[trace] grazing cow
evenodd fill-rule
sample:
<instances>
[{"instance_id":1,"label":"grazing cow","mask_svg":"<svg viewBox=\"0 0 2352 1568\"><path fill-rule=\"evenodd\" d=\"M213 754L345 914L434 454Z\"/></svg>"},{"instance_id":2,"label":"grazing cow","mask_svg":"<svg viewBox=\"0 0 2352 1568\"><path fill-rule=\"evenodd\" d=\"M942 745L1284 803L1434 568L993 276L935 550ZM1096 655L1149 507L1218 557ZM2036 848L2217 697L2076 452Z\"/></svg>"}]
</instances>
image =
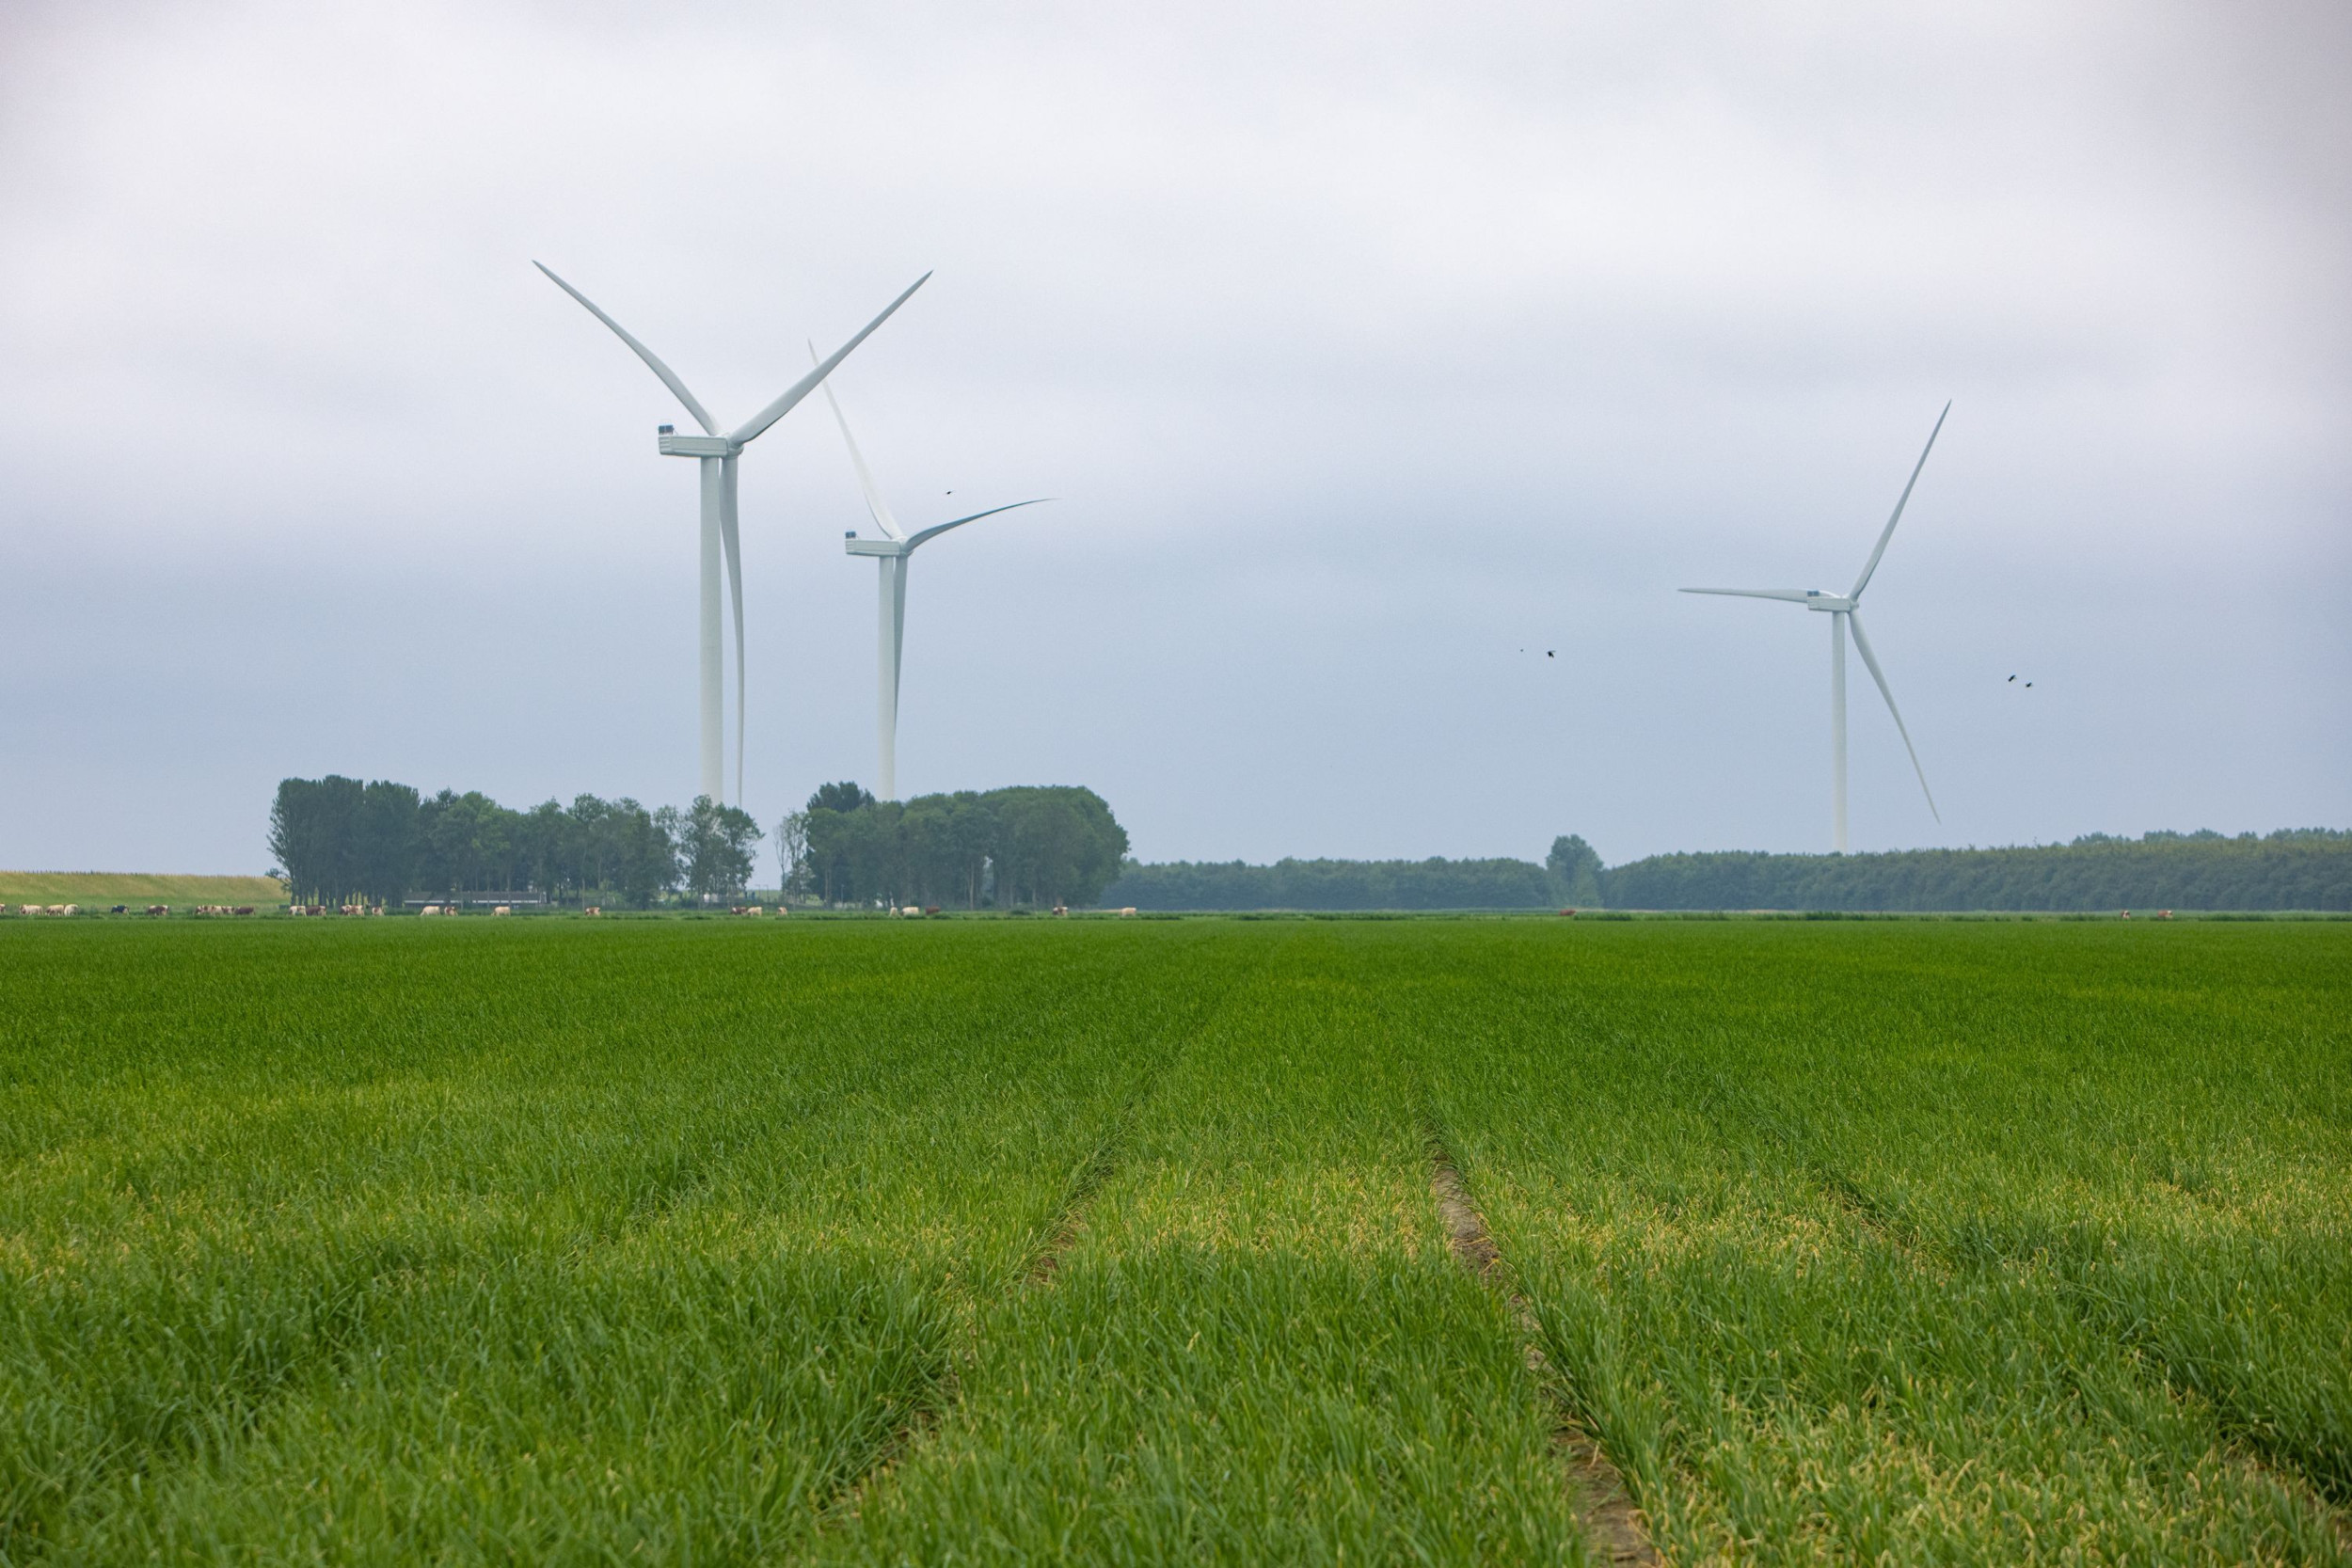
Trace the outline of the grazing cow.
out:
<instances>
[{"instance_id":1,"label":"grazing cow","mask_svg":"<svg viewBox=\"0 0 2352 1568\"><path fill-rule=\"evenodd\" d=\"M48 915L60 916L68 912L67 907L62 905L48 905L45 911Z\"/></svg>"},{"instance_id":2,"label":"grazing cow","mask_svg":"<svg viewBox=\"0 0 2352 1568\"><path fill-rule=\"evenodd\" d=\"M504 916L511 915L513 911L512 907L507 905L500 905L494 907L492 911L495 916Z\"/></svg>"},{"instance_id":3,"label":"grazing cow","mask_svg":"<svg viewBox=\"0 0 2352 1568\"><path fill-rule=\"evenodd\" d=\"M1067 916L1069 912L1068 909L1065 905L1057 904L1053 907L1052 913L1056 916Z\"/></svg>"},{"instance_id":4,"label":"grazing cow","mask_svg":"<svg viewBox=\"0 0 2352 1568\"><path fill-rule=\"evenodd\" d=\"M240 916L249 916L256 912L254 906L238 906L231 911L232 914Z\"/></svg>"},{"instance_id":5,"label":"grazing cow","mask_svg":"<svg viewBox=\"0 0 2352 1568\"><path fill-rule=\"evenodd\" d=\"M1119 911L1120 917L1135 917L1137 913L1137 908L1130 906L1121 908Z\"/></svg>"},{"instance_id":6,"label":"grazing cow","mask_svg":"<svg viewBox=\"0 0 2352 1568\"><path fill-rule=\"evenodd\" d=\"M427 904L421 908L420 912L421 916L437 916L443 913L441 906L435 904Z\"/></svg>"},{"instance_id":7,"label":"grazing cow","mask_svg":"<svg viewBox=\"0 0 2352 1568\"><path fill-rule=\"evenodd\" d=\"M583 913L589 916L600 916L602 912L600 906L589 906L584 909Z\"/></svg>"},{"instance_id":8,"label":"grazing cow","mask_svg":"<svg viewBox=\"0 0 2352 1568\"><path fill-rule=\"evenodd\" d=\"M30 916L41 913L41 907L34 904L23 904L20 911L24 915Z\"/></svg>"},{"instance_id":9,"label":"grazing cow","mask_svg":"<svg viewBox=\"0 0 2352 1568\"><path fill-rule=\"evenodd\" d=\"M150 916L164 916L168 914L168 905L149 905L145 912Z\"/></svg>"},{"instance_id":10,"label":"grazing cow","mask_svg":"<svg viewBox=\"0 0 2352 1568\"><path fill-rule=\"evenodd\" d=\"M111 907L109 912L116 914L122 914L128 912L126 905L119 904Z\"/></svg>"}]
</instances>

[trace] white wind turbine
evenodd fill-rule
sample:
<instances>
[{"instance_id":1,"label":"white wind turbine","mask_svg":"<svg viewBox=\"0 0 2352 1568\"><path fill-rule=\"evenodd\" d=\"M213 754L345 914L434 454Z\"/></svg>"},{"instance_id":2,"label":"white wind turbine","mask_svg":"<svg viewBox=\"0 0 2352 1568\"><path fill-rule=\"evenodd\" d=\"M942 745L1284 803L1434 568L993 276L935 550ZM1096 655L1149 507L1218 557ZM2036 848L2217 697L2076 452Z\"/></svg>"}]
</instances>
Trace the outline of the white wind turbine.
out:
<instances>
[{"instance_id":1,"label":"white wind turbine","mask_svg":"<svg viewBox=\"0 0 2352 1568\"><path fill-rule=\"evenodd\" d=\"M878 796L884 800L895 800L895 749L904 629L907 576L913 551L932 538L979 518L1049 499L1041 498L998 506L906 535L884 501L850 429L830 384L824 392L839 425L870 514L885 537L863 540L852 531L844 535L847 554L877 558L879 570L879 610Z\"/></svg>"},{"instance_id":2,"label":"white wind turbine","mask_svg":"<svg viewBox=\"0 0 2352 1568\"><path fill-rule=\"evenodd\" d=\"M744 635L738 520L738 459L744 448L787 414L929 279L928 271L829 357L743 424L723 434L706 409L671 369L612 318L541 262L534 265L619 337L654 372L701 426L704 436L675 436L669 425L660 426L658 448L661 454L697 458L700 466L700 793L717 801L724 800L723 671L720 620L720 571L723 552L731 594L737 651L738 756L735 801L742 803L745 697Z\"/></svg>"},{"instance_id":3,"label":"white wind turbine","mask_svg":"<svg viewBox=\"0 0 2352 1568\"><path fill-rule=\"evenodd\" d=\"M1685 588L1684 593L1756 597L1793 602L1831 615L1831 682L1834 847L1838 854L1848 851L1847 802L1847 738L1845 680L1845 640L1850 626L1858 652L1889 706L1936 821L1941 818L1889 685L1874 657L1858 616L1858 602L1884 552L1951 404L1947 402L1882 534L1851 591L1843 596L1826 594L1818 590Z\"/></svg>"}]
</instances>

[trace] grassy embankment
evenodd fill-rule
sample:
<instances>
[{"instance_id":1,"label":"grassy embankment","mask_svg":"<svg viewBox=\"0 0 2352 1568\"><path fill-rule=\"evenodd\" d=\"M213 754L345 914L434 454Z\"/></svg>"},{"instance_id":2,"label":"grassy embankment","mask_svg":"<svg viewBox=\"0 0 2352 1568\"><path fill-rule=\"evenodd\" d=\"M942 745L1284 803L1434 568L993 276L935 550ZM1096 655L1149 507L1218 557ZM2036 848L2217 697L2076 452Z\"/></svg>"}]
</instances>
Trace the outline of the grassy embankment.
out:
<instances>
[{"instance_id":1,"label":"grassy embankment","mask_svg":"<svg viewBox=\"0 0 2352 1568\"><path fill-rule=\"evenodd\" d=\"M2340 927L1661 923L536 922L16 925L0 942L0 1560L774 1556L832 1559L1556 1560L1578 1537L1549 1433L1562 1400L1603 1438L1675 1560L2342 1561L2352 1471L2352 935ZM1509 1309L1448 1257L1427 1186L1430 1130L1448 1143L1536 1315L1550 1370L1529 1371Z\"/></svg>"},{"instance_id":2,"label":"grassy embankment","mask_svg":"<svg viewBox=\"0 0 2352 1568\"><path fill-rule=\"evenodd\" d=\"M84 907L103 909L117 903L139 906L162 903L180 909L201 904L251 905L258 908L284 902L286 895L278 882L264 877L137 874L134 873L0 871L0 903L79 904Z\"/></svg>"}]
</instances>

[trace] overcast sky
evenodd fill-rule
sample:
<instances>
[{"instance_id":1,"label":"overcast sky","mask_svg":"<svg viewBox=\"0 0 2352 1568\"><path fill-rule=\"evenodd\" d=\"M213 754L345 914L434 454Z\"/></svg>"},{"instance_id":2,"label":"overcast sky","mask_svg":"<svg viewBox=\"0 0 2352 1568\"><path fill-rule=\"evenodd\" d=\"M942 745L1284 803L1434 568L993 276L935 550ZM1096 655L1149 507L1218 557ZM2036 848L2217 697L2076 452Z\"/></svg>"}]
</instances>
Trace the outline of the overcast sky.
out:
<instances>
[{"instance_id":1,"label":"overcast sky","mask_svg":"<svg viewBox=\"0 0 2352 1568\"><path fill-rule=\"evenodd\" d=\"M2296 4L1038 6L12 4L0 25L0 865L61 869L260 870L276 780L331 771L486 791L514 806L583 791L683 802L695 788L696 520L693 465L656 455L654 425L689 421L653 375L529 263L546 261L660 352L725 423L743 420L925 269L937 275L834 378L882 482L910 527L1033 494L1059 497L926 546L911 577L900 790L1079 782L1108 798L1144 859L1541 855L1556 832L1582 832L1611 863L1670 849L1828 847L1828 620L1782 604L1680 596L1683 584L1849 587L1947 399L1953 410L1865 605L1943 816L1931 816L1867 673L1850 668L1855 847L2039 842L2083 832L2352 823L2352 8ZM836 434L812 403L759 439L742 461L752 810L770 825L824 779L874 777L874 567L838 544L867 520Z\"/></svg>"}]
</instances>

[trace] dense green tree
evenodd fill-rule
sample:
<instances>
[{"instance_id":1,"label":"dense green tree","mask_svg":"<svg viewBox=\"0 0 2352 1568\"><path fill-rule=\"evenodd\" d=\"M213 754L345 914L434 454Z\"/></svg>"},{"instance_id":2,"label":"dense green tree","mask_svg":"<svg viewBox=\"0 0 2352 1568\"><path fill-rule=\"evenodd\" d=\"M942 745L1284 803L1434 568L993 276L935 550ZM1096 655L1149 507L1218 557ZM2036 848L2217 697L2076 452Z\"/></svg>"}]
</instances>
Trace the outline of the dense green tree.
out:
<instances>
[{"instance_id":1,"label":"dense green tree","mask_svg":"<svg viewBox=\"0 0 2352 1568\"><path fill-rule=\"evenodd\" d=\"M2352 910L2352 832L2292 829L2268 835L2157 832L2134 840L2091 833L2062 846L1844 855L1778 855L1739 852L1660 855L1608 869L1575 834L1558 838L1543 868L1522 862L1282 862L1276 864L1130 864L1104 895L1107 902L1165 910L1535 908L1550 903L1641 910L1939 911Z\"/></svg>"},{"instance_id":2,"label":"dense green tree","mask_svg":"<svg viewBox=\"0 0 2352 1568\"><path fill-rule=\"evenodd\" d=\"M779 824L776 836L779 853L780 895L787 899L803 898L814 893L814 868L809 857L808 812L803 810L787 815Z\"/></svg>"},{"instance_id":3,"label":"dense green tree","mask_svg":"<svg viewBox=\"0 0 2352 1568\"><path fill-rule=\"evenodd\" d=\"M1599 855L1578 834L1557 836L1546 860L1546 868L1553 879L1556 896L1568 906L1593 907L1601 904L1600 875L1603 869Z\"/></svg>"},{"instance_id":4,"label":"dense green tree","mask_svg":"<svg viewBox=\"0 0 2352 1568\"><path fill-rule=\"evenodd\" d=\"M358 781L333 774L318 780L283 779L271 810L268 847L285 872L290 894L296 902L340 902L358 889L363 877L364 854L360 820L365 786Z\"/></svg>"},{"instance_id":5,"label":"dense green tree","mask_svg":"<svg viewBox=\"0 0 2352 1568\"><path fill-rule=\"evenodd\" d=\"M2325 830L2287 830L2266 835L2156 832L2136 841L2091 833L2066 845L1985 849L1935 849L1852 855L1780 855L1739 852L1658 855L1607 870L1600 880L1609 906L1632 909L1756 909L1842 911L2085 911L2131 909L2339 911L2352 909L2352 833Z\"/></svg>"},{"instance_id":6,"label":"dense green tree","mask_svg":"<svg viewBox=\"0 0 2352 1568\"><path fill-rule=\"evenodd\" d=\"M1104 903L1151 909L1234 910L1285 909L1335 910L1538 909L1555 907L1560 897L1550 872L1530 862L1511 859L1450 861L1434 857L1423 861L1357 862L1284 860L1272 865L1207 863L1128 863L1120 878L1102 894Z\"/></svg>"},{"instance_id":7,"label":"dense green tree","mask_svg":"<svg viewBox=\"0 0 2352 1568\"><path fill-rule=\"evenodd\" d=\"M991 846L998 907L1092 904L1120 874L1128 848L1128 837L1099 796L1080 786L1032 786L993 791L989 798L994 816Z\"/></svg>"},{"instance_id":8,"label":"dense green tree","mask_svg":"<svg viewBox=\"0 0 2352 1568\"><path fill-rule=\"evenodd\" d=\"M707 796L697 797L678 823L679 857L688 892L701 897L740 893L748 884L755 865L755 847L764 835L753 817L741 809L716 802Z\"/></svg>"},{"instance_id":9,"label":"dense green tree","mask_svg":"<svg viewBox=\"0 0 2352 1568\"><path fill-rule=\"evenodd\" d=\"M647 903L679 883L678 813L651 814L632 800L607 802L583 793L567 808L550 800L523 814L507 809L479 792L444 791L424 801L411 785L330 777L282 781L270 810L269 846L284 870L290 895L303 902L341 903L358 899L397 905L414 889L441 897L487 891L536 890L551 897ZM760 833L745 813L715 817L716 835L705 852L710 875L723 883L734 854L746 858Z\"/></svg>"},{"instance_id":10,"label":"dense green tree","mask_svg":"<svg viewBox=\"0 0 2352 1568\"><path fill-rule=\"evenodd\" d=\"M283 868L290 896L299 902L338 904L357 900L398 903L407 888L417 828L418 800L414 788L383 781L367 784L333 774L318 780L282 780L270 813L269 848Z\"/></svg>"},{"instance_id":11,"label":"dense green tree","mask_svg":"<svg viewBox=\"0 0 2352 1568\"><path fill-rule=\"evenodd\" d=\"M418 864L418 883L426 893L454 895L469 892L515 889L517 885L516 869L525 848L522 815L502 807L478 790L460 795L446 788L421 803L419 816L421 848Z\"/></svg>"},{"instance_id":12,"label":"dense green tree","mask_svg":"<svg viewBox=\"0 0 2352 1568\"><path fill-rule=\"evenodd\" d=\"M605 832L612 847L607 882L599 884L616 889L624 902L642 908L678 884L680 874L675 828L677 814L673 807L651 813L633 799L624 797L612 802L605 820Z\"/></svg>"},{"instance_id":13,"label":"dense green tree","mask_svg":"<svg viewBox=\"0 0 2352 1568\"><path fill-rule=\"evenodd\" d=\"M838 903L917 903L976 907L993 891L999 907L1092 902L1118 874L1128 840L1103 800L1087 789L1056 786L925 796L902 803L871 801L844 810L821 804L822 791L805 814L806 863L812 882L827 901Z\"/></svg>"},{"instance_id":14,"label":"dense green tree","mask_svg":"<svg viewBox=\"0 0 2352 1568\"><path fill-rule=\"evenodd\" d=\"M369 902L396 907L405 899L412 881L421 803L414 786L380 780L367 784L358 813L359 878L355 891Z\"/></svg>"},{"instance_id":15,"label":"dense green tree","mask_svg":"<svg viewBox=\"0 0 2352 1568\"><path fill-rule=\"evenodd\" d=\"M846 814L875 803L875 796L854 782L843 781L822 784L811 795L805 808L812 812L822 809Z\"/></svg>"}]
</instances>

